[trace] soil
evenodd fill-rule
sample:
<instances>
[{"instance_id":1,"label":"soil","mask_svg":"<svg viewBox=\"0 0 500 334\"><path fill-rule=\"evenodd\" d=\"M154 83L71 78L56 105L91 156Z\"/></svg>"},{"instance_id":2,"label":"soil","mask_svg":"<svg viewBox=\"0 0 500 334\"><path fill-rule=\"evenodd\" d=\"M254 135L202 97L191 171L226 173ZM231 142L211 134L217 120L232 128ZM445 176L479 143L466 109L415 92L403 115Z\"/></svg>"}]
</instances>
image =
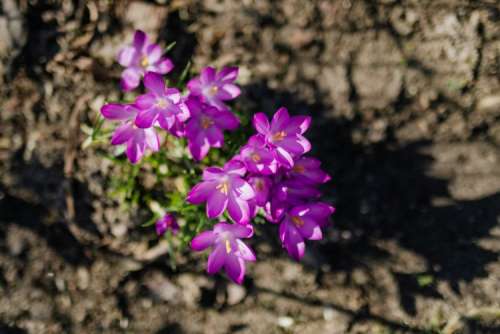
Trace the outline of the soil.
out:
<instances>
[{"instance_id":1,"label":"soil","mask_svg":"<svg viewBox=\"0 0 500 334\"><path fill-rule=\"evenodd\" d=\"M496 333L500 332L500 8L496 0L386 0L236 1L226 0L120 1L2 0L0 8L0 333ZM187 254L172 269L163 244L158 242L152 230L139 227L145 221L141 208L126 209L108 192L114 168L100 153L106 146L82 150L82 126L92 124L103 101L117 99L120 70L113 57L138 27L163 43L178 42L171 53L178 76L190 58L196 71L207 65L238 64L243 94L235 104L251 114L260 111L270 113L283 104L294 114L311 114L314 123L308 134L315 154L334 178L324 191L337 208L333 226L322 241L308 244L305 260L296 264L280 248L274 226L266 226L253 243L260 260L249 268L245 284L239 288L220 276L206 277L202 256Z\"/></svg>"}]
</instances>

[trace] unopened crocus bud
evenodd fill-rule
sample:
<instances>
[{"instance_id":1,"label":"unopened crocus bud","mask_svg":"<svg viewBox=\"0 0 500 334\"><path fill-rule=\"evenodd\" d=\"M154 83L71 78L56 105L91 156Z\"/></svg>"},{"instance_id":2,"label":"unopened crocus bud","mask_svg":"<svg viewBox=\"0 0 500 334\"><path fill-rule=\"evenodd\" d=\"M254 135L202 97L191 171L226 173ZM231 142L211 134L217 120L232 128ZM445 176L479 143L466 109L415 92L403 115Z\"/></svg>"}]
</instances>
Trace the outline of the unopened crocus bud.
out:
<instances>
[{"instance_id":1,"label":"unopened crocus bud","mask_svg":"<svg viewBox=\"0 0 500 334\"><path fill-rule=\"evenodd\" d=\"M168 229L170 229L173 235L174 234L175 235L179 230L179 226L176 220L174 215L168 213L163 216L163 217L156 221L155 228L156 226L156 232L158 236L161 236L165 234Z\"/></svg>"}]
</instances>

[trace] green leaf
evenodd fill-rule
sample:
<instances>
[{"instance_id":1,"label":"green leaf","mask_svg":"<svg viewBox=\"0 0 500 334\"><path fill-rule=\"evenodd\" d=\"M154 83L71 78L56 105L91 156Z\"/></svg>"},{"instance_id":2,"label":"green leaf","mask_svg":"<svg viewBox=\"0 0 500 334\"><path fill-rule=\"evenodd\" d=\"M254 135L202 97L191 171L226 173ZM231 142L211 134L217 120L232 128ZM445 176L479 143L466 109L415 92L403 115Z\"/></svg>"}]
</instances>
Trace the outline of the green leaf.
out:
<instances>
[{"instance_id":1,"label":"green leaf","mask_svg":"<svg viewBox=\"0 0 500 334\"><path fill-rule=\"evenodd\" d=\"M169 43L165 49L164 53L168 53L176 44L176 41L171 42L170 45Z\"/></svg>"}]
</instances>

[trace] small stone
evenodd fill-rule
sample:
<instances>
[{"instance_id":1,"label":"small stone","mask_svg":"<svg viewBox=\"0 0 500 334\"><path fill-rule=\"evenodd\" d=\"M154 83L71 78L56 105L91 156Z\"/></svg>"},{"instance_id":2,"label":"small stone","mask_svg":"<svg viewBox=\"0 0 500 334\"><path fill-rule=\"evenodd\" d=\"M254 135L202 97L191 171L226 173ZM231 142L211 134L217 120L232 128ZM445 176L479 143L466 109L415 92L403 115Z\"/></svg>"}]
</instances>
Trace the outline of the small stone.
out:
<instances>
[{"instance_id":1,"label":"small stone","mask_svg":"<svg viewBox=\"0 0 500 334\"><path fill-rule=\"evenodd\" d=\"M79 267L77 270L77 285L80 290L85 290L87 289L89 285L90 277L89 273L87 269L83 267Z\"/></svg>"},{"instance_id":2,"label":"small stone","mask_svg":"<svg viewBox=\"0 0 500 334\"><path fill-rule=\"evenodd\" d=\"M283 328L290 328L294 323L294 319L290 317L286 316L282 317L279 317L278 320L278 325Z\"/></svg>"},{"instance_id":3,"label":"small stone","mask_svg":"<svg viewBox=\"0 0 500 334\"><path fill-rule=\"evenodd\" d=\"M227 300L227 304L230 305L235 305L243 301L246 295L246 289L243 287L239 285L235 284L229 284L227 288L227 296L228 294Z\"/></svg>"},{"instance_id":4,"label":"small stone","mask_svg":"<svg viewBox=\"0 0 500 334\"><path fill-rule=\"evenodd\" d=\"M480 99L478 103L477 107L480 111L484 111L500 113L500 95L489 95L491 96L486 96Z\"/></svg>"}]
</instances>

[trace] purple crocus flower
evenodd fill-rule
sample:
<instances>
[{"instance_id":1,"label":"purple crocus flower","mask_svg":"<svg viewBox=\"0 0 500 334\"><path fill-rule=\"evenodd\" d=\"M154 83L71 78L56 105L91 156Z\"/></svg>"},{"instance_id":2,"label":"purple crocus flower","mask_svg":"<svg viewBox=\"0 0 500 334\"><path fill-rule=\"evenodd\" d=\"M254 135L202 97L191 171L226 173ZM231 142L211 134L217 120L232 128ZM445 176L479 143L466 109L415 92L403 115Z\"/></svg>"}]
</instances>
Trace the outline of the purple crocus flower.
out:
<instances>
[{"instance_id":1,"label":"purple crocus flower","mask_svg":"<svg viewBox=\"0 0 500 334\"><path fill-rule=\"evenodd\" d=\"M309 157L302 157L295 161L293 167L289 173L290 178L302 182L306 184L320 184L328 182L332 178L320 168L321 162L317 159Z\"/></svg>"},{"instance_id":2,"label":"purple crocus flower","mask_svg":"<svg viewBox=\"0 0 500 334\"><path fill-rule=\"evenodd\" d=\"M203 159L207 154L211 146L218 148L223 147L224 137L223 130L235 130L239 125L239 120L234 114L227 110L218 109L209 105L202 103L197 97L190 97L186 103L190 111L191 117L186 124L186 136L188 140L188 147L193 157L197 160Z\"/></svg>"},{"instance_id":3,"label":"purple crocus flower","mask_svg":"<svg viewBox=\"0 0 500 334\"><path fill-rule=\"evenodd\" d=\"M127 105L115 103L110 103L105 105L101 109L101 114L107 119L114 120L123 122L116 129L112 137L111 142L112 145L119 145L124 144L127 146L126 150L126 154L130 162L134 164L140 160L148 148L152 151L158 151L160 146L160 140L154 128L145 129L139 128L134 124L134 120L139 110L133 105Z\"/></svg>"},{"instance_id":4,"label":"purple crocus flower","mask_svg":"<svg viewBox=\"0 0 500 334\"><path fill-rule=\"evenodd\" d=\"M278 223L286 212L290 207L300 205L308 202L312 199L318 198L322 193L312 185L291 179L292 180L286 179L279 181L280 175L277 176L271 191L270 200L265 207L268 220L274 223Z\"/></svg>"},{"instance_id":5,"label":"purple crocus flower","mask_svg":"<svg viewBox=\"0 0 500 334\"><path fill-rule=\"evenodd\" d=\"M256 258L252 250L244 242L239 239L244 238L250 238L253 234L253 229L251 225L246 226L224 223L219 223L214 226L213 231L204 231L194 238L191 242L191 248L196 251L202 251L211 246L212 251L208 258L207 268L207 272L211 275L216 273L223 267L230 278L237 284L242 284L245 273L245 261L249 261L254 262Z\"/></svg>"},{"instance_id":6,"label":"purple crocus flower","mask_svg":"<svg viewBox=\"0 0 500 334\"><path fill-rule=\"evenodd\" d=\"M205 67L201 72L200 76L192 79L188 82L187 86L192 95L199 96L203 102L211 105L219 109L228 109L223 101L231 100L240 95L240 88L233 83L236 79L238 74L238 67L224 67L218 74L213 67Z\"/></svg>"},{"instance_id":7,"label":"purple crocus flower","mask_svg":"<svg viewBox=\"0 0 500 334\"><path fill-rule=\"evenodd\" d=\"M272 186L272 182L270 178L265 176L252 176L248 178L248 182L254 190L255 194L254 201L256 205L260 207L264 207L268 201L270 192Z\"/></svg>"},{"instance_id":8,"label":"purple crocus flower","mask_svg":"<svg viewBox=\"0 0 500 334\"><path fill-rule=\"evenodd\" d=\"M276 154L276 158L281 165L288 168L293 167L294 162L294 158L307 152L312 148L309 142L302 134L309 128L311 118L307 116L296 116L290 117L286 108L282 107L273 115L271 125L264 113L259 113L254 116L253 120L253 124L259 135L263 137L267 144L273 149Z\"/></svg>"},{"instance_id":9,"label":"purple crocus flower","mask_svg":"<svg viewBox=\"0 0 500 334\"><path fill-rule=\"evenodd\" d=\"M171 60L166 57L162 57L162 50L160 46L156 44L148 43L148 39L146 34L143 31L137 30L134 35L134 39L132 45L126 46L120 50L117 58L119 63L126 68L122 74L121 86L124 91L129 91L139 86L140 80L147 71L161 74L165 74L171 71L174 66Z\"/></svg>"},{"instance_id":10,"label":"purple crocus flower","mask_svg":"<svg viewBox=\"0 0 500 334\"><path fill-rule=\"evenodd\" d=\"M135 123L139 128L150 128L157 121L162 128L166 130L172 130L177 129L177 122L184 123L189 117L189 110L181 98L181 94L177 88L167 88L161 75L153 72L147 72L144 78L144 84L148 91L148 93L137 97L135 103L140 110L136 118Z\"/></svg>"},{"instance_id":11,"label":"purple crocus flower","mask_svg":"<svg viewBox=\"0 0 500 334\"><path fill-rule=\"evenodd\" d=\"M219 216L227 209L229 216L236 222L240 224L247 224L250 220L250 207L248 202L255 197L255 193L252 187L243 177L247 171L241 162L232 160L228 162L223 168L215 167L209 167L204 170L203 175L203 181L194 186L188 194L187 199L191 204L198 204L206 202L206 213L209 218L214 218Z\"/></svg>"},{"instance_id":12,"label":"purple crocus flower","mask_svg":"<svg viewBox=\"0 0 500 334\"><path fill-rule=\"evenodd\" d=\"M277 162L275 158L273 153L267 148L263 137L259 136L252 136L246 145L241 149L239 157L245 164L248 171L252 173L258 174L265 175L275 174L277 170Z\"/></svg>"},{"instance_id":13,"label":"purple crocus flower","mask_svg":"<svg viewBox=\"0 0 500 334\"><path fill-rule=\"evenodd\" d=\"M163 217L156 221L155 226L157 235L160 236L165 235L166 231L170 229L173 235L177 234L180 228L174 215L169 213L168 213L163 216Z\"/></svg>"},{"instance_id":14,"label":"purple crocus flower","mask_svg":"<svg viewBox=\"0 0 500 334\"><path fill-rule=\"evenodd\" d=\"M284 217L280 225L279 231L280 239L290 256L298 261L303 257L305 249L305 240L319 240L323 238L321 227L325 226L328 222L329 216L334 212L334 208L324 203L319 202L297 206L290 209Z\"/></svg>"},{"instance_id":15,"label":"purple crocus flower","mask_svg":"<svg viewBox=\"0 0 500 334\"><path fill-rule=\"evenodd\" d=\"M275 185L273 188L273 197L281 201L286 202L290 205L294 205L301 204L312 199L318 198L322 193L313 185L304 183L300 180L288 179L277 183Z\"/></svg>"}]
</instances>

